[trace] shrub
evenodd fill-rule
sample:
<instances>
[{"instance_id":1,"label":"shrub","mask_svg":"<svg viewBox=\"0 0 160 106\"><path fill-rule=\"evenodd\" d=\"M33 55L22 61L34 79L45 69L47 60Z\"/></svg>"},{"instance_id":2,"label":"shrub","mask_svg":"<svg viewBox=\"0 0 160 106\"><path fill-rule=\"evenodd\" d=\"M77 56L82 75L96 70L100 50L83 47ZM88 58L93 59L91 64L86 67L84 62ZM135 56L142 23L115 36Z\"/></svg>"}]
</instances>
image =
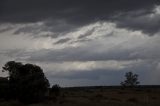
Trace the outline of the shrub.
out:
<instances>
[{"instance_id":1,"label":"shrub","mask_svg":"<svg viewBox=\"0 0 160 106\"><path fill-rule=\"evenodd\" d=\"M56 84L52 86L51 91L51 95L58 96L60 95L61 91L61 87L57 84Z\"/></svg>"}]
</instances>

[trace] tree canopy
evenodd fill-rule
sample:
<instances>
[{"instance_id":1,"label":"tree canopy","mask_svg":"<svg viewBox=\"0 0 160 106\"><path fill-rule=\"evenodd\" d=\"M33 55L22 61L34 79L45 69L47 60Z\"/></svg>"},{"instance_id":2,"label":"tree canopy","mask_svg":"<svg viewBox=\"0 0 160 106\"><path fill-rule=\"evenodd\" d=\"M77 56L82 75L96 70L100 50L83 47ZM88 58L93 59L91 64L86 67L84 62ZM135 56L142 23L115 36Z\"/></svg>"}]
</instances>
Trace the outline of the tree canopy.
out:
<instances>
[{"instance_id":1,"label":"tree canopy","mask_svg":"<svg viewBox=\"0 0 160 106\"><path fill-rule=\"evenodd\" d=\"M42 69L39 66L31 64L22 64L21 62L9 61L4 66L2 71L4 72L8 72L9 76L9 81L10 97L13 99L19 99L20 101L29 103L30 102L34 102L42 100L45 96L48 91L49 86L49 82L45 76Z\"/></svg>"},{"instance_id":2,"label":"tree canopy","mask_svg":"<svg viewBox=\"0 0 160 106\"><path fill-rule=\"evenodd\" d=\"M132 86L132 87L137 85L141 82L138 81L138 75L136 74L131 73L133 72L128 72L125 74L125 78L127 78L122 82L121 83L122 86Z\"/></svg>"}]
</instances>

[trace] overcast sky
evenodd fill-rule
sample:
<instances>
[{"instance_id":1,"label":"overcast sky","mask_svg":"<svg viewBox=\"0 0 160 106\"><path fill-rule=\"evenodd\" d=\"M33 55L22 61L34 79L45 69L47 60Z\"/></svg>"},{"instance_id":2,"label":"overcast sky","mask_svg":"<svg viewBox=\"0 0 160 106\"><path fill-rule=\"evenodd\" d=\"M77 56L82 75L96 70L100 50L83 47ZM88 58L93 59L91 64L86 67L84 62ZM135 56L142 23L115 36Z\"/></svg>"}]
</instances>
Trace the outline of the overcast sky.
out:
<instances>
[{"instance_id":1,"label":"overcast sky","mask_svg":"<svg viewBox=\"0 0 160 106\"><path fill-rule=\"evenodd\" d=\"M114 85L119 85L122 80L124 80L124 76L125 72L132 71L138 74L141 84L160 84L160 0L0 0L0 68L8 61L12 60L27 63L37 64L42 67L51 84L60 84L60 86L71 86ZM5 76L5 73L0 72L0 76Z\"/></svg>"}]
</instances>

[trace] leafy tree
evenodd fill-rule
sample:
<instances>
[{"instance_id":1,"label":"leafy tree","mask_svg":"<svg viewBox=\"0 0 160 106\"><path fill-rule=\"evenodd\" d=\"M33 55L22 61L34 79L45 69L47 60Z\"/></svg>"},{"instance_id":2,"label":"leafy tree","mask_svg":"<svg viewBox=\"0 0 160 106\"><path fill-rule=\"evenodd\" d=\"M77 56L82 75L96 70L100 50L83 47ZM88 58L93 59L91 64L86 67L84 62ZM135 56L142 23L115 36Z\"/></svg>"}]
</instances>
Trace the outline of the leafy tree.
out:
<instances>
[{"instance_id":1,"label":"leafy tree","mask_svg":"<svg viewBox=\"0 0 160 106\"><path fill-rule=\"evenodd\" d=\"M4 71L8 72L9 76L9 85L11 97L13 99L18 99L23 102L29 103L33 102L37 102L43 99L48 91L49 86L49 82L45 76L42 69L39 66L31 64L23 64L19 62L11 61L10 61L6 63L3 68L3 73Z\"/></svg>"},{"instance_id":2,"label":"leafy tree","mask_svg":"<svg viewBox=\"0 0 160 106\"><path fill-rule=\"evenodd\" d=\"M131 86L132 87L137 85L141 82L138 81L138 75L136 74L131 73L133 72L128 72L125 74L126 80L125 80L122 82L121 83L122 86Z\"/></svg>"}]
</instances>

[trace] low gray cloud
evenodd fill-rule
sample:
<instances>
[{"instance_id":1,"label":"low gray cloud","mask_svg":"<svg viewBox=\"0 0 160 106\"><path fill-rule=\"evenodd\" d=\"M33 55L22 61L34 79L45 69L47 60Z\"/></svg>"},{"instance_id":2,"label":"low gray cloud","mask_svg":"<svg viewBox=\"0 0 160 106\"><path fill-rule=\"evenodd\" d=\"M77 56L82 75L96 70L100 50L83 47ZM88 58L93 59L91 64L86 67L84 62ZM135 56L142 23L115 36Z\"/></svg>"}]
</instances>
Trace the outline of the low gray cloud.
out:
<instances>
[{"instance_id":1,"label":"low gray cloud","mask_svg":"<svg viewBox=\"0 0 160 106\"><path fill-rule=\"evenodd\" d=\"M123 48L122 45L118 45L110 49L106 49L102 46L98 46L98 45L93 47L92 45L84 47L72 48L67 48L60 50L50 50L46 53L40 56L38 52L31 56L32 57L28 60L35 61L49 61L53 62L60 61L91 61L108 60L131 60L142 59L146 59L159 60L160 58L160 49L158 45L159 45L159 40L153 45L147 45L145 48L145 44L143 47L143 45L139 47L130 49L131 48ZM98 51L98 48L103 48L103 50L102 51ZM42 50L41 52L43 52ZM127 46L127 43L126 44Z\"/></svg>"},{"instance_id":2,"label":"low gray cloud","mask_svg":"<svg viewBox=\"0 0 160 106\"><path fill-rule=\"evenodd\" d=\"M50 72L46 73L46 74L50 79L52 83L58 83L62 86L77 86L77 82L79 81L82 83L79 85L83 86L93 85L119 85L122 80L123 82L124 78L124 74L129 71L133 71L131 72L136 73L139 75L139 80L141 83L142 84L159 84L158 81L160 81L159 77L155 77L155 75L151 74L154 72L150 70L153 70L157 64L157 63L149 61L148 61L138 64L131 64L125 68L121 70L116 70L100 69L90 70L92 71L85 70L65 72L61 72L53 74ZM68 84L65 83L68 82ZM159 74L158 72L157 74ZM156 78L156 82L155 80ZM84 82L86 83L83 83Z\"/></svg>"}]
</instances>

